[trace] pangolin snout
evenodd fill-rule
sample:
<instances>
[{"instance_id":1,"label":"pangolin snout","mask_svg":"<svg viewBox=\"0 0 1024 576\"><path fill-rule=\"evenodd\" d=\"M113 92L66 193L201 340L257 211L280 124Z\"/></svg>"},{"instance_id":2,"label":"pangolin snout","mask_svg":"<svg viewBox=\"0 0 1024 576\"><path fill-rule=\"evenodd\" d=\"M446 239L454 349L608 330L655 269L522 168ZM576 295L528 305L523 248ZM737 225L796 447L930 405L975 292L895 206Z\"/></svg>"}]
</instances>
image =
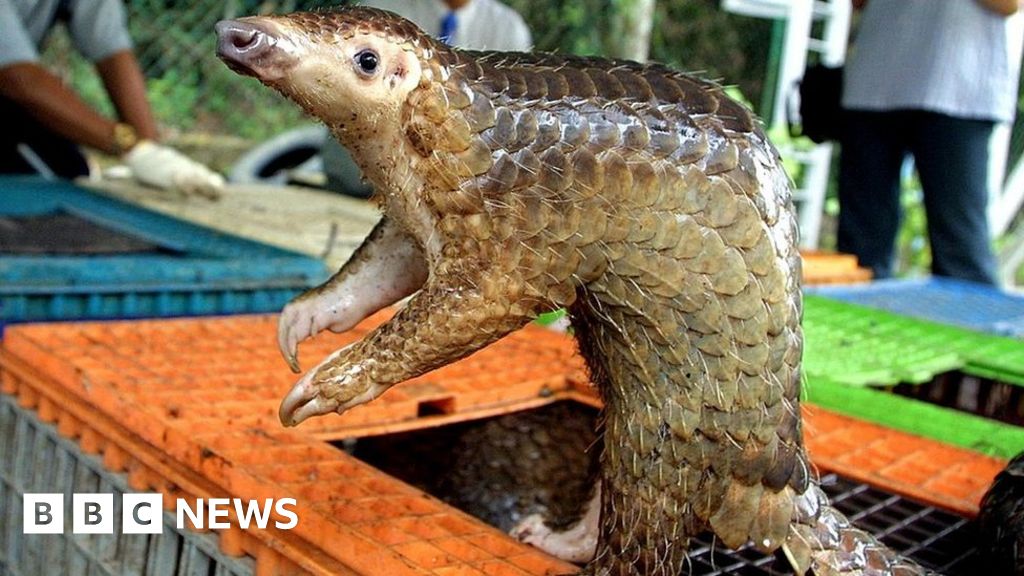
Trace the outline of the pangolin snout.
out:
<instances>
[{"instance_id":1,"label":"pangolin snout","mask_svg":"<svg viewBox=\"0 0 1024 576\"><path fill-rule=\"evenodd\" d=\"M266 80L274 79L287 69L287 64L291 59L288 53L279 47L280 39L273 27L264 23L247 19L219 21L214 27L218 36L217 54L228 66L237 72Z\"/></svg>"}]
</instances>

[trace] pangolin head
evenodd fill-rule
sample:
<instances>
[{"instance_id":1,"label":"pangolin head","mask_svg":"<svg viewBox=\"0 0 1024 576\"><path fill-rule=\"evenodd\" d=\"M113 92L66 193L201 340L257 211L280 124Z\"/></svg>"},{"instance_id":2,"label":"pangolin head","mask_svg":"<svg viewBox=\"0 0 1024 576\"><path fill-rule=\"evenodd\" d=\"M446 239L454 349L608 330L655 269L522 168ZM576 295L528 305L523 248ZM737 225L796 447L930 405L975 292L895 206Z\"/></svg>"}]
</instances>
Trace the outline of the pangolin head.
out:
<instances>
[{"instance_id":1,"label":"pangolin head","mask_svg":"<svg viewBox=\"0 0 1024 576\"><path fill-rule=\"evenodd\" d=\"M281 16L262 16L217 22L218 55L228 66L240 74L252 76L297 102L306 112L320 119L333 129L352 132L358 137L369 137L376 124L393 114L397 116L406 97L421 81L423 64L440 45L412 23L390 12L364 7L349 7L331 11L298 13Z\"/></svg>"}]
</instances>

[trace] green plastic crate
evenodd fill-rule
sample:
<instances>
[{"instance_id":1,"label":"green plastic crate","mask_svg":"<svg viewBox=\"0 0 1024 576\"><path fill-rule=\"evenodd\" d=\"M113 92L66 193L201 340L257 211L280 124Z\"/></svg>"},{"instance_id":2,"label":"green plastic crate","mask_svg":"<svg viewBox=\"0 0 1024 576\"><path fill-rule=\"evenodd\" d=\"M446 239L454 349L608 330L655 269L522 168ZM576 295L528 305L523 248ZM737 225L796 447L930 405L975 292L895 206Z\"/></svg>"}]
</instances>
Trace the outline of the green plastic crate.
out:
<instances>
[{"instance_id":1,"label":"green plastic crate","mask_svg":"<svg viewBox=\"0 0 1024 576\"><path fill-rule=\"evenodd\" d=\"M879 389L903 383L922 384L941 374L954 371L1016 385L1024 385L1024 341L972 331L815 296L806 296L804 304L804 370L806 399L823 407L898 429L999 456L1010 457L1024 449L1024 429L994 420L900 396Z\"/></svg>"}]
</instances>

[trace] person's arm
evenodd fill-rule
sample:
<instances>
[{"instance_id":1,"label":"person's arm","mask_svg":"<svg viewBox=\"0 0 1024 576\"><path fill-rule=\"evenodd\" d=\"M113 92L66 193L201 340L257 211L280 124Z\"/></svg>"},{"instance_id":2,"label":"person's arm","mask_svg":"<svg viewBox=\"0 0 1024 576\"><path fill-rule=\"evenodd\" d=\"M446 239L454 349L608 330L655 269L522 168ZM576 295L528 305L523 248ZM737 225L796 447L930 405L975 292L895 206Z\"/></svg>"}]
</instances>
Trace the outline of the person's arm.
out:
<instances>
[{"instance_id":1,"label":"person's arm","mask_svg":"<svg viewBox=\"0 0 1024 576\"><path fill-rule=\"evenodd\" d=\"M73 141L81 143L109 153L118 152L114 137L115 122L104 117L87 104L59 78L35 62L20 62L0 68L0 95L16 103L30 115L52 131Z\"/></svg>"},{"instance_id":2,"label":"person's arm","mask_svg":"<svg viewBox=\"0 0 1024 576\"><path fill-rule=\"evenodd\" d=\"M152 140L158 140L157 126L147 98L145 80L136 58L130 50L124 50L116 53L96 63L97 70L121 120L133 127L140 138Z\"/></svg>"},{"instance_id":3,"label":"person's arm","mask_svg":"<svg viewBox=\"0 0 1024 576\"><path fill-rule=\"evenodd\" d=\"M1021 5L1021 0L975 0L978 4L984 8L1003 16L1010 16L1016 13L1019 9Z\"/></svg>"}]
</instances>

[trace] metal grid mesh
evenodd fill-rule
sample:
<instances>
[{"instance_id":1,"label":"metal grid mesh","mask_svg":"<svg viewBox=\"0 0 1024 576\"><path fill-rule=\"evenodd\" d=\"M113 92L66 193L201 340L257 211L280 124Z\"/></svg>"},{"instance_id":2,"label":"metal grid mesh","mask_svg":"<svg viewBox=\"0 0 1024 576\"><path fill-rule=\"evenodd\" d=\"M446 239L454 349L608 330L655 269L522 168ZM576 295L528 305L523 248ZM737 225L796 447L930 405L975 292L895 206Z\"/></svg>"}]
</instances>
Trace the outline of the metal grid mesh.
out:
<instances>
[{"instance_id":1,"label":"metal grid mesh","mask_svg":"<svg viewBox=\"0 0 1024 576\"><path fill-rule=\"evenodd\" d=\"M230 557L220 551L216 534L177 529L174 515L164 511L164 530L162 535L121 534L119 505L123 494L131 492L124 474L113 473L104 468L101 458L82 453L75 443L58 435L54 427L40 422L34 413L23 409L9 396L0 395L0 540L0 575L27 576L46 574L103 576L139 575L156 576L194 575L215 576L241 576L255 573L255 563L252 557ZM70 512L71 494L78 492L114 493L114 534L76 535L70 534L71 518L65 518L66 534L22 534L22 501L26 493L65 493L65 511Z\"/></svg>"}]
</instances>

